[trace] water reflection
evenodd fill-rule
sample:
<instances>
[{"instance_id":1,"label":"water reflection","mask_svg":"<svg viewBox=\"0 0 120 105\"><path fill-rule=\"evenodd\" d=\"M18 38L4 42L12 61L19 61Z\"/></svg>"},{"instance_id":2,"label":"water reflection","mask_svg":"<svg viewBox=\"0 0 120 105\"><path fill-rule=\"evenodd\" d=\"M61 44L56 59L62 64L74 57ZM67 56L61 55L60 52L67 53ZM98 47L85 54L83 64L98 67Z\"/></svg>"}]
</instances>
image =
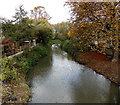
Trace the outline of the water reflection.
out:
<instances>
[{"instance_id":1,"label":"water reflection","mask_svg":"<svg viewBox=\"0 0 120 105\"><path fill-rule=\"evenodd\" d=\"M47 57L46 58L42 58L40 61L31 71L28 76L32 84L32 91L33 95L31 103L77 103L114 103L118 102L118 87L114 84L110 82L110 81L106 79L101 75L95 73L95 72L88 68L73 61L72 60L65 52L61 50L57 47L54 48L54 45L53 48L53 53Z\"/></svg>"},{"instance_id":2,"label":"water reflection","mask_svg":"<svg viewBox=\"0 0 120 105\"><path fill-rule=\"evenodd\" d=\"M49 75L51 71L50 72L52 65L52 58L51 53L52 55L51 51L50 51L48 56L47 56L43 58L38 62L37 63L31 70L28 75L28 80L26 81L31 82L30 84L33 84L31 83L35 81L32 81L33 80L38 80L39 78L42 82L42 79L44 82L43 78L44 79ZM36 81L34 82L36 83L38 82Z\"/></svg>"}]
</instances>

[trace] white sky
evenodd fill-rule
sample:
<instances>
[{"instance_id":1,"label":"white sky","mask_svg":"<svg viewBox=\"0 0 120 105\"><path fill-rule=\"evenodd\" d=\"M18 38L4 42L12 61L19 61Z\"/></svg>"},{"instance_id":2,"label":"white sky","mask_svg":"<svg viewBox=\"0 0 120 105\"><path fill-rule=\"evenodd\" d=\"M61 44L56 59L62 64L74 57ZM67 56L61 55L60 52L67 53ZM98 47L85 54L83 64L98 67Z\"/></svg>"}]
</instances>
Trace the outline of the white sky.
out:
<instances>
[{"instance_id":1,"label":"white sky","mask_svg":"<svg viewBox=\"0 0 120 105\"><path fill-rule=\"evenodd\" d=\"M23 5L26 11L27 10L29 13L30 11L30 10L37 6L44 6L46 10L48 13L52 18L50 21L50 23L54 24L57 23L64 21L67 21L65 20L69 19L70 15L69 14L68 9L63 6L65 1L67 0L0 0L0 16L3 17L7 18L8 19L12 19L12 15L13 17L15 13L15 9L19 7L19 6L23 4Z\"/></svg>"}]
</instances>

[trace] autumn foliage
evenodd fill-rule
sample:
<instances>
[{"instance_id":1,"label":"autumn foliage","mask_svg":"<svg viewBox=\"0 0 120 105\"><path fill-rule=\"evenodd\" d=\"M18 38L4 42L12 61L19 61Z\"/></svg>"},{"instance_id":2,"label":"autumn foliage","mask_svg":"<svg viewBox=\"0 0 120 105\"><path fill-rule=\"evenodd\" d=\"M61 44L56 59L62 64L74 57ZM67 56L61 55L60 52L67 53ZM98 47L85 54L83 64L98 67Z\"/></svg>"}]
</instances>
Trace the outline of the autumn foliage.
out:
<instances>
[{"instance_id":1,"label":"autumn foliage","mask_svg":"<svg viewBox=\"0 0 120 105\"><path fill-rule=\"evenodd\" d=\"M119 57L118 58L119 52L119 48L120 30L120 26L119 28L120 22L120 4L117 2L73 2L69 1L65 3L67 4L65 5L69 6L69 7L71 11L71 22L72 22L74 26L72 27L68 33L68 35L72 37L76 37L83 41L85 45L91 46L91 49L93 49L93 45L95 46L96 50L103 52L107 49L111 49L113 52L113 61L117 61Z\"/></svg>"}]
</instances>

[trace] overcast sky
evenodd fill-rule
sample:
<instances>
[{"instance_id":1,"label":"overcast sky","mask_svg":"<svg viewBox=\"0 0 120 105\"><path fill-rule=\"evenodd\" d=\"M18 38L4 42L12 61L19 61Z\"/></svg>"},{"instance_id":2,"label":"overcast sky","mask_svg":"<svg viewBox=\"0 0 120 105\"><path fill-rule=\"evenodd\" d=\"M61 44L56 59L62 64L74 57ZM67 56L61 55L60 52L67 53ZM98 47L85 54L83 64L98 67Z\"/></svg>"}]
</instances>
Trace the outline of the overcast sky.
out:
<instances>
[{"instance_id":1,"label":"overcast sky","mask_svg":"<svg viewBox=\"0 0 120 105\"><path fill-rule=\"evenodd\" d=\"M37 6L44 6L46 10L48 13L52 18L50 21L50 23L54 24L57 23L64 21L67 21L65 20L69 19L70 16L69 15L68 9L63 6L66 0L0 0L0 16L3 17L7 18L8 19L12 19L12 17L15 13L15 9L19 7L19 6L23 4L23 5L26 11L27 10L28 12L32 9Z\"/></svg>"}]
</instances>

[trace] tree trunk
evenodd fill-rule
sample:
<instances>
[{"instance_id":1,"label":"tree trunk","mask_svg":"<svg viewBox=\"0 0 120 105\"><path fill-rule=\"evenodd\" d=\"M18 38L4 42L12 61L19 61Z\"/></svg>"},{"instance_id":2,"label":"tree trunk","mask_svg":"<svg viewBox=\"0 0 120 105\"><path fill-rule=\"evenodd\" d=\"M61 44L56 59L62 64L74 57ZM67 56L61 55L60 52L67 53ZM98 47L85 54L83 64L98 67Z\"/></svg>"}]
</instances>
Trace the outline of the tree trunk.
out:
<instances>
[{"instance_id":1,"label":"tree trunk","mask_svg":"<svg viewBox=\"0 0 120 105\"><path fill-rule=\"evenodd\" d=\"M112 61L113 62L115 63L115 68L113 69L117 70L117 76L118 80L117 81L120 86L120 66L118 62L119 58L119 51L118 50L114 50L114 53Z\"/></svg>"},{"instance_id":2,"label":"tree trunk","mask_svg":"<svg viewBox=\"0 0 120 105\"><path fill-rule=\"evenodd\" d=\"M119 51L118 50L114 50L114 54L113 57L112 62L117 62L119 59Z\"/></svg>"}]
</instances>

